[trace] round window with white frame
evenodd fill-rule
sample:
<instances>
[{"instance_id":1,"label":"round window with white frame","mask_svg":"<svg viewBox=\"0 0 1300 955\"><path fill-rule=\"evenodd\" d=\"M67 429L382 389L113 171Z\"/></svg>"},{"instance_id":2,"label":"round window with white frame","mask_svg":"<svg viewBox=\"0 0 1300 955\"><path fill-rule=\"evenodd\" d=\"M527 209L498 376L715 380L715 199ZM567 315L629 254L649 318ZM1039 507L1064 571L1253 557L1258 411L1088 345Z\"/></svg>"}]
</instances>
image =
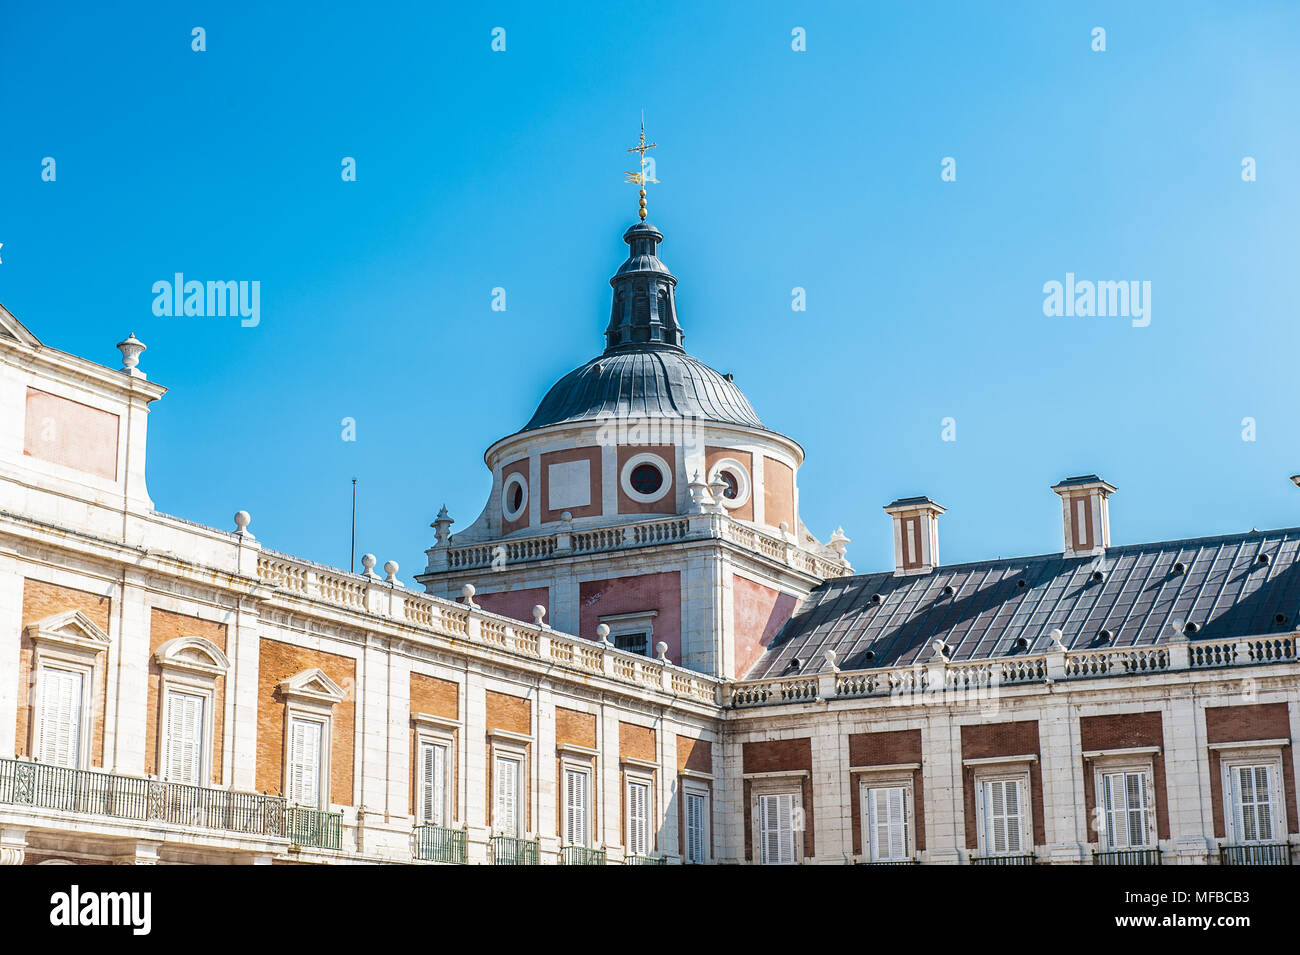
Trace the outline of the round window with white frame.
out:
<instances>
[{"instance_id":1,"label":"round window with white frame","mask_svg":"<svg viewBox=\"0 0 1300 955\"><path fill-rule=\"evenodd\" d=\"M725 458L716 463L709 478L710 486L720 479L723 483L722 503L726 509L734 509L744 506L751 496L751 482L746 469L742 463L735 459Z\"/></svg>"},{"instance_id":2,"label":"round window with white frame","mask_svg":"<svg viewBox=\"0 0 1300 955\"><path fill-rule=\"evenodd\" d=\"M501 504L504 517L508 521L515 521L520 519L524 514L528 501L528 490L526 481L520 472L514 472L507 477L503 485Z\"/></svg>"},{"instance_id":3,"label":"round window with white frame","mask_svg":"<svg viewBox=\"0 0 1300 955\"><path fill-rule=\"evenodd\" d=\"M624 493L632 500L639 503L654 503L664 498L672 488L672 473L668 463L659 455L649 452L641 452L630 457L624 464L620 473L620 485Z\"/></svg>"}]
</instances>

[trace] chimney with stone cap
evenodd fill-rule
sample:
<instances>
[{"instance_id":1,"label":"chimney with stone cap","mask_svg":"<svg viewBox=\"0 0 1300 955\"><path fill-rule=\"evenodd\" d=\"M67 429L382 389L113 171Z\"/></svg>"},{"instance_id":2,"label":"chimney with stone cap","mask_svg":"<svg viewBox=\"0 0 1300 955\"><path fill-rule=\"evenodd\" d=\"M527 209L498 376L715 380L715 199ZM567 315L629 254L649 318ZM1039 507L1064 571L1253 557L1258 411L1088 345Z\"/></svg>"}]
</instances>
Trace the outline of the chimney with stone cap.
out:
<instances>
[{"instance_id":1,"label":"chimney with stone cap","mask_svg":"<svg viewBox=\"0 0 1300 955\"><path fill-rule=\"evenodd\" d=\"M1066 558L1104 554L1110 543L1108 507L1108 496L1117 489L1094 474L1066 478L1051 489L1061 497L1062 504L1065 553Z\"/></svg>"},{"instance_id":2,"label":"chimney with stone cap","mask_svg":"<svg viewBox=\"0 0 1300 955\"><path fill-rule=\"evenodd\" d=\"M892 517L895 560L894 576L925 575L939 565L937 518L947 510L925 496L898 499L883 508Z\"/></svg>"}]
</instances>

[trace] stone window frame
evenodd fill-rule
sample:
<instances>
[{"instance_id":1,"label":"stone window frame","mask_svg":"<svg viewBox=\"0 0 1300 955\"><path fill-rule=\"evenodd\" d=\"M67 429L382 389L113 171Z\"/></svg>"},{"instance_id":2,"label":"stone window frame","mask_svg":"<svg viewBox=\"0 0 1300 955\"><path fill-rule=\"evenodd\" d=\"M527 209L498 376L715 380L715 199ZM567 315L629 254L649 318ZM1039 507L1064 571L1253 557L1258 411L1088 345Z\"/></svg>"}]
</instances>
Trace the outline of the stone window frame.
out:
<instances>
[{"instance_id":1,"label":"stone window frame","mask_svg":"<svg viewBox=\"0 0 1300 955\"><path fill-rule=\"evenodd\" d=\"M597 618L599 622L610 627L608 638L611 644L615 644L615 637L641 633L645 633L645 648L642 655L650 658L654 645L654 635L653 622L660 612L656 609L642 611L602 615Z\"/></svg>"},{"instance_id":2,"label":"stone window frame","mask_svg":"<svg viewBox=\"0 0 1300 955\"><path fill-rule=\"evenodd\" d=\"M763 835L761 827L759 804L762 796L792 795L792 810L800 817L804 824L796 827L792 819L792 845L794 856L793 865L802 865L806 859L804 835L806 831L806 812L803 803L803 782L812 775L806 770L788 770L769 773L745 774L743 779L750 783L751 844L753 848L753 864L762 866L763 850Z\"/></svg>"},{"instance_id":3,"label":"stone window frame","mask_svg":"<svg viewBox=\"0 0 1300 955\"><path fill-rule=\"evenodd\" d=\"M987 760L966 760L965 764L973 768L974 799L977 828L977 854L982 857L999 856L1035 855L1032 782L1030 764L1037 761L1037 755L998 757ZM987 832L988 828L984 803L985 784L993 782L1013 779L1021 782L1020 823L1020 848L1014 852L994 852L987 844L988 839Z\"/></svg>"},{"instance_id":4,"label":"stone window frame","mask_svg":"<svg viewBox=\"0 0 1300 955\"><path fill-rule=\"evenodd\" d=\"M626 757L621 757L622 781L622 815L621 836L625 856L632 856L629 851L632 820L630 810L629 792L632 785L642 785L646 787L646 835L644 856L649 857L656 851L658 828L656 824L657 816L656 764L648 761Z\"/></svg>"},{"instance_id":5,"label":"stone window frame","mask_svg":"<svg viewBox=\"0 0 1300 955\"><path fill-rule=\"evenodd\" d=\"M527 480L522 472L516 471L506 476L503 482L501 496L501 506L503 516L506 522L512 523L520 520L527 514L530 494ZM516 485L520 486L522 490L522 500L518 509L511 509L509 505L510 489Z\"/></svg>"},{"instance_id":6,"label":"stone window frame","mask_svg":"<svg viewBox=\"0 0 1300 955\"><path fill-rule=\"evenodd\" d=\"M711 790L712 776L698 775L683 771L681 775L680 790L683 802L682 829L680 845L683 864L708 864L713 857L712 794ZM688 817L685 801L692 796L702 797L704 801L704 809L702 817L704 831L702 840L704 852L704 860L692 862L688 857L688 843L687 839Z\"/></svg>"},{"instance_id":7,"label":"stone window frame","mask_svg":"<svg viewBox=\"0 0 1300 955\"><path fill-rule=\"evenodd\" d=\"M1213 744L1208 748L1218 753L1226 844L1251 844L1244 841L1238 832L1236 808L1233 797L1232 771L1238 767L1266 765L1270 770L1270 809L1274 832L1268 840L1256 840L1256 843L1268 843L1289 842L1289 824L1285 786L1283 748L1291 745L1289 738Z\"/></svg>"},{"instance_id":8,"label":"stone window frame","mask_svg":"<svg viewBox=\"0 0 1300 955\"><path fill-rule=\"evenodd\" d=\"M418 825L434 825L423 816L421 753L424 745L442 746L445 750L443 791L444 795L442 827L454 827L456 823L456 754L456 734L460 727L459 721L418 713L411 716L414 727L416 785L414 789L415 799L412 815Z\"/></svg>"},{"instance_id":9,"label":"stone window frame","mask_svg":"<svg viewBox=\"0 0 1300 955\"><path fill-rule=\"evenodd\" d=\"M871 767L856 767L851 771L858 781L859 816L861 844L861 858L864 862L913 861L917 858L916 829L915 772L921 768L919 763L911 763ZM906 836L905 857L900 860L872 859L868 789L902 788L904 792L904 805Z\"/></svg>"},{"instance_id":10,"label":"stone window frame","mask_svg":"<svg viewBox=\"0 0 1300 955\"><path fill-rule=\"evenodd\" d=\"M204 710L201 731L198 782L193 785L204 786L210 784L215 751L216 679L229 672L229 661L222 650L209 640L195 635L182 635L162 644L154 653L154 660L161 670L158 701L158 724L156 728L157 778L168 781L169 698L173 691L202 697Z\"/></svg>"},{"instance_id":11,"label":"stone window frame","mask_svg":"<svg viewBox=\"0 0 1300 955\"><path fill-rule=\"evenodd\" d=\"M708 476L708 482L711 486L720 476L723 471L731 473L737 480L737 493L735 499L729 499L723 496L720 503L728 510L734 510L744 507L753 494L753 480L744 464L735 458L725 457L716 461Z\"/></svg>"},{"instance_id":12,"label":"stone window frame","mask_svg":"<svg viewBox=\"0 0 1300 955\"><path fill-rule=\"evenodd\" d=\"M333 730L333 707L344 698L344 691L319 668L311 668L281 682L277 688L285 703L283 734L284 743L283 764L284 794L288 799L291 779L292 740L292 724L297 720L322 724L318 790L318 805L306 808L333 810L331 781Z\"/></svg>"},{"instance_id":13,"label":"stone window frame","mask_svg":"<svg viewBox=\"0 0 1300 955\"><path fill-rule=\"evenodd\" d=\"M531 789L529 775L530 771L529 748L532 741L531 736L492 728L489 732L489 757L492 769L489 799L490 834L507 836L513 838L528 839L532 837L532 831L528 828ZM517 761L515 804L516 826L514 832L503 831L499 826L495 809L498 779L496 770L497 758Z\"/></svg>"},{"instance_id":14,"label":"stone window frame","mask_svg":"<svg viewBox=\"0 0 1300 955\"><path fill-rule=\"evenodd\" d=\"M633 502L644 504L656 503L669 494L673 486L673 468L661 455L651 452L638 452L627 459L620 470L619 483L622 490ZM648 495L637 490L631 482L631 476L634 470L642 464L651 464L659 470L662 478L662 484L658 490Z\"/></svg>"},{"instance_id":15,"label":"stone window frame","mask_svg":"<svg viewBox=\"0 0 1300 955\"><path fill-rule=\"evenodd\" d=\"M596 822L595 803L597 791L596 752L583 747L562 746L557 748L559 757L559 784L557 788L560 799L559 806L560 812L558 837L562 846L575 845L585 848L600 847ZM585 810L586 818L586 830L583 841L579 843L567 842L567 789L569 772L582 773L586 778Z\"/></svg>"},{"instance_id":16,"label":"stone window frame","mask_svg":"<svg viewBox=\"0 0 1300 955\"><path fill-rule=\"evenodd\" d=\"M1123 749L1091 751L1083 754L1089 764L1092 775L1094 819L1088 821L1095 833L1099 852L1159 849L1158 807L1156 798L1154 757L1162 750L1155 746ZM1138 772L1144 774L1144 800L1147 816L1147 842L1142 846L1111 847L1106 836L1105 815L1104 776L1123 772Z\"/></svg>"},{"instance_id":17,"label":"stone window frame","mask_svg":"<svg viewBox=\"0 0 1300 955\"><path fill-rule=\"evenodd\" d=\"M39 760L41 740L41 715L44 699L44 689L41 674L46 668L79 673L82 677L82 696L77 751L74 769L86 769L91 765L94 724L94 686L97 661L101 653L106 653L111 644L111 638L81 611L73 610L50 615L25 627L24 632L33 645L31 672L36 689L29 724L29 753L34 762Z\"/></svg>"}]
</instances>

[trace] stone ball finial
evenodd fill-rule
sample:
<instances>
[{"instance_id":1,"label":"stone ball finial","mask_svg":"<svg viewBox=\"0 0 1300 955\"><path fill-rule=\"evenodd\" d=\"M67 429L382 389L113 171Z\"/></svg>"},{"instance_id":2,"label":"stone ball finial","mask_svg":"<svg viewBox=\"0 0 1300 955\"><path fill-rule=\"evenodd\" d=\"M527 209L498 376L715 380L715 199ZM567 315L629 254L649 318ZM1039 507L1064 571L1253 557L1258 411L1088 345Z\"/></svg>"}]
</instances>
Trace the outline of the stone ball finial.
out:
<instances>
[{"instance_id":1,"label":"stone ball finial","mask_svg":"<svg viewBox=\"0 0 1300 955\"><path fill-rule=\"evenodd\" d=\"M250 539L254 539L254 535L247 529L251 521L251 515L245 510L240 510L234 516L234 522L236 526L236 534Z\"/></svg>"},{"instance_id":2,"label":"stone ball finial","mask_svg":"<svg viewBox=\"0 0 1300 955\"><path fill-rule=\"evenodd\" d=\"M610 644L609 638L610 629L608 625L602 623L596 627L596 634L601 644Z\"/></svg>"},{"instance_id":3,"label":"stone ball finial","mask_svg":"<svg viewBox=\"0 0 1300 955\"><path fill-rule=\"evenodd\" d=\"M655 643L655 655L657 659L663 662L668 662L666 655L668 648L667 642L659 641Z\"/></svg>"},{"instance_id":4,"label":"stone ball finial","mask_svg":"<svg viewBox=\"0 0 1300 955\"><path fill-rule=\"evenodd\" d=\"M399 569L399 565L397 561L390 560L386 561L383 568L388 582L394 582L397 573Z\"/></svg>"},{"instance_id":5,"label":"stone ball finial","mask_svg":"<svg viewBox=\"0 0 1300 955\"><path fill-rule=\"evenodd\" d=\"M539 603L532 608L532 616L537 627L544 627L548 626L543 622L547 612L547 608Z\"/></svg>"},{"instance_id":6,"label":"stone ball finial","mask_svg":"<svg viewBox=\"0 0 1300 955\"><path fill-rule=\"evenodd\" d=\"M837 661L837 654L835 650L831 649L824 650L824 657L827 667L832 670L838 670Z\"/></svg>"},{"instance_id":7,"label":"stone ball finial","mask_svg":"<svg viewBox=\"0 0 1300 955\"><path fill-rule=\"evenodd\" d=\"M474 585L468 583L462 586L461 591L466 606L476 609L479 605L473 599L476 592Z\"/></svg>"},{"instance_id":8,"label":"stone ball finial","mask_svg":"<svg viewBox=\"0 0 1300 955\"><path fill-rule=\"evenodd\" d=\"M363 573L367 576L377 576L374 572L374 568L377 562L377 558L372 554L367 553L362 556L361 561L363 568Z\"/></svg>"},{"instance_id":9,"label":"stone ball finial","mask_svg":"<svg viewBox=\"0 0 1300 955\"><path fill-rule=\"evenodd\" d=\"M560 518L562 522L568 522L572 521L572 515L570 511L566 510L561 512Z\"/></svg>"},{"instance_id":10,"label":"stone ball finial","mask_svg":"<svg viewBox=\"0 0 1300 955\"><path fill-rule=\"evenodd\" d=\"M1049 631L1049 637L1053 644L1054 649L1059 650L1065 650L1066 648L1063 642L1063 630L1056 628Z\"/></svg>"}]
</instances>

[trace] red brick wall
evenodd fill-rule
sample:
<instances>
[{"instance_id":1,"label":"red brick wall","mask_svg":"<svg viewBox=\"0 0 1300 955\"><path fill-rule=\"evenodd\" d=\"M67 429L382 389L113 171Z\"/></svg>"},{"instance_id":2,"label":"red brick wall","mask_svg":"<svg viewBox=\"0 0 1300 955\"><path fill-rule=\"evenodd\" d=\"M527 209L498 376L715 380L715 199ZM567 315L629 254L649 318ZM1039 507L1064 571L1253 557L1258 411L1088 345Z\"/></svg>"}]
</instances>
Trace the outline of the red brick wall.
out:
<instances>
[{"instance_id":1,"label":"red brick wall","mask_svg":"<svg viewBox=\"0 0 1300 955\"><path fill-rule=\"evenodd\" d=\"M1288 704L1283 703L1216 707L1207 707L1205 711L1208 743L1247 742L1254 740L1291 739ZM1212 808L1214 816L1214 833L1217 838L1226 838L1225 808L1222 781L1221 759L1218 750L1209 750L1209 764ZM1283 778L1283 796L1288 819L1288 828L1291 833L1300 832L1300 821L1297 817L1297 806L1293 759L1291 745L1282 748Z\"/></svg>"},{"instance_id":2,"label":"red brick wall","mask_svg":"<svg viewBox=\"0 0 1300 955\"><path fill-rule=\"evenodd\" d=\"M849 735L849 761L851 767L880 766L922 762L922 748L921 733L919 729L857 734ZM912 821L914 828L916 850L921 851L926 848L925 836L924 797L922 775L919 768L910 773L913 790ZM850 805L852 836L852 851L856 854L864 853L862 829L864 821L861 816L860 780L865 777L856 774L851 778Z\"/></svg>"},{"instance_id":3,"label":"red brick wall","mask_svg":"<svg viewBox=\"0 0 1300 955\"><path fill-rule=\"evenodd\" d=\"M1080 718L1081 747L1083 752L1154 746L1162 749L1152 757L1152 769L1158 839L1169 839L1167 791L1163 752L1164 744L1161 712L1153 711L1140 713L1112 714ZM1095 843L1099 841L1096 808L1099 796L1096 790L1096 776L1092 761L1081 758L1088 825L1089 841Z\"/></svg>"},{"instance_id":4,"label":"red brick wall","mask_svg":"<svg viewBox=\"0 0 1300 955\"><path fill-rule=\"evenodd\" d=\"M1006 723L961 726L962 760L1023 755L1039 755L1039 737L1037 720ZM1045 822L1040 760L1036 760L1029 765L1033 839L1036 846L1045 845ZM969 850L978 849L978 831L979 821L976 816L975 775L977 767L963 767L963 784L966 845Z\"/></svg>"},{"instance_id":5,"label":"red brick wall","mask_svg":"<svg viewBox=\"0 0 1300 955\"><path fill-rule=\"evenodd\" d=\"M806 770L811 773L812 765L811 738L797 738L793 739L758 741L743 744L743 774ZM802 800L806 826L804 834L804 855L815 856L813 797L810 774L802 779ZM745 858L750 861L753 857L751 793L751 782L745 779L744 788Z\"/></svg>"},{"instance_id":6,"label":"red brick wall","mask_svg":"<svg viewBox=\"0 0 1300 955\"><path fill-rule=\"evenodd\" d=\"M549 588L545 587L532 588L506 591L499 593L475 594L474 601L487 611L528 623L533 623L532 608L539 604L547 608L549 615ZM456 601L464 603L463 597L458 597ZM547 618L543 617L543 623L547 622Z\"/></svg>"}]
</instances>

